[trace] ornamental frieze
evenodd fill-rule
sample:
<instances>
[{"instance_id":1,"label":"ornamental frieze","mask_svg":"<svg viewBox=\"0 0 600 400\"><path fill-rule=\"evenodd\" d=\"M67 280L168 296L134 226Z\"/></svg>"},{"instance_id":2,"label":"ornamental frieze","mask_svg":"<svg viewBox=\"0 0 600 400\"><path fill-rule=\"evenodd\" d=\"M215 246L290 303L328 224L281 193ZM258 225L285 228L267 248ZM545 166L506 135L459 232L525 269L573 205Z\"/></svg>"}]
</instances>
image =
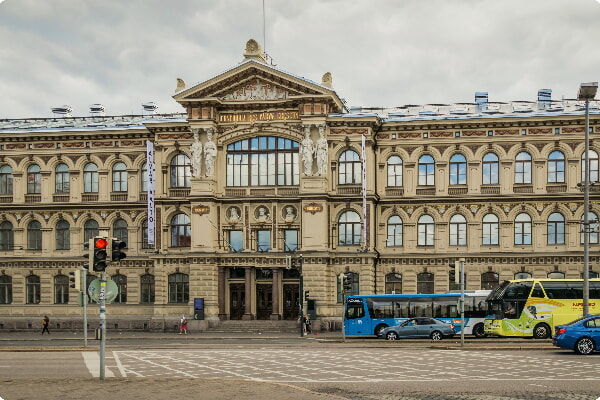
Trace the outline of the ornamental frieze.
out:
<instances>
[{"instance_id":1,"label":"ornamental frieze","mask_svg":"<svg viewBox=\"0 0 600 400\"><path fill-rule=\"evenodd\" d=\"M408 139L412 138L416 139L421 137L421 133L419 132L398 132L398 138L404 138Z\"/></svg>"},{"instance_id":2,"label":"ornamental frieze","mask_svg":"<svg viewBox=\"0 0 600 400\"><path fill-rule=\"evenodd\" d=\"M530 128L528 131L529 134L537 135L540 134L552 134L552 129L550 128Z\"/></svg>"},{"instance_id":3,"label":"ornamental frieze","mask_svg":"<svg viewBox=\"0 0 600 400\"><path fill-rule=\"evenodd\" d=\"M92 147L113 147L113 142L109 141L99 141L95 142L92 142Z\"/></svg>"},{"instance_id":4,"label":"ornamental frieze","mask_svg":"<svg viewBox=\"0 0 600 400\"><path fill-rule=\"evenodd\" d=\"M517 129L499 129L494 131L494 134L498 136L513 135L518 135L518 133L519 133Z\"/></svg>"},{"instance_id":5,"label":"ornamental frieze","mask_svg":"<svg viewBox=\"0 0 600 400\"><path fill-rule=\"evenodd\" d=\"M475 136L483 136L487 135L485 131L482 131L478 130L480 131L462 131L461 135L464 136L468 137Z\"/></svg>"},{"instance_id":6,"label":"ornamental frieze","mask_svg":"<svg viewBox=\"0 0 600 400\"><path fill-rule=\"evenodd\" d=\"M12 144L13 143L10 143L6 144L6 149L9 150L21 150L26 148L26 144L22 143Z\"/></svg>"},{"instance_id":7,"label":"ornamental frieze","mask_svg":"<svg viewBox=\"0 0 600 400\"><path fill-rule=\"evenodd\" d=\"M343 135L367 135L368 132L367 129L330 129L330 133L332 134Z\"/></svg>"},{"instance_id":8,"label":"ornamental frieze","mask_svg":"<svg viewBox=\"0 0 600 400\"><path fill-rule=\"evenodd\" d=\"M50 149L55 147L55 143L49 142L51 143L33 143L33 148L36 149Z\"/></svg>"},{"instance_id":9,"label":"ornamental frieze","mask_svg":"<svg viewBox=\"0 0 600 400\"><path fill-rule=\"evenodd\" d=\"M144 145L144 141L140 140L121 140L120 143L123 146L140 146Z\"/></svg>"},{"instance_id":10,"label":"ornamental frieze","mask_svg":"<svg viewBox=\"0 0 600 400\"><path fill-rule=\"evenodd\" d=\"M85 147L85 143L83 142L64 142L66 143L62 143L62 147L67 148L81 148Z\"/></svg>"},{"instance_id":11,"label":"ornamental frieze","mask_svg":"<svg viewBox=\"0 0 600 400\"><path fill-rule=\"evenodd\" d=\"M441 137L453 137L453 132L449 131L434 131L430 132L430 137L434 138Z\"/></svg>"},{"instance_id":12,"label":"ornamental frieze","mask_svg":"<svg viewBox=\"0 0 600 400\"><path fill-rule=\"evenodd\" d=\"M585 128L583 127L565 127L563 128L562 129L563 133L583 133L585 132Z\"/></svg>"},{"instance_id":13,"label":"ornamental frieze","mask_svg":"<svg viewBox=\"0 0 600 400\"><path fill-rule=\"evenodd\" d=\"M162 134L158 134L157 137L160 140L173 140L192 139L194 135L190 132L185 132L183 133L178 133Z\"/></svg>"}]
</instances>

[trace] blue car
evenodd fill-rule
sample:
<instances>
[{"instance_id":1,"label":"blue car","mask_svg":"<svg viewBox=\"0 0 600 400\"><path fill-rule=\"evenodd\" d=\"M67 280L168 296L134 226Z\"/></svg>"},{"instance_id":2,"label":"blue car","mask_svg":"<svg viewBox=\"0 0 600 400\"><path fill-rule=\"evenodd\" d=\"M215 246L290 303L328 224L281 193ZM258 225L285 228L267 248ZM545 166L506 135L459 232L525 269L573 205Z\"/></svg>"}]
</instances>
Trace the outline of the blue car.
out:
<instances>
[{"instance_id":1,"label":"blue car","mask_svg":"<svg viewBox=\"0 0 600 400\"><path fill-rule=\"evenodd\" d=\"M590 354L595 351L600 351L600 315L593 315L580 318L565 325L560 325L555 327L555 334L553 337L553 345L559 347L573 350L579 354L586 355Z\"/></svg>"}]
</instances>

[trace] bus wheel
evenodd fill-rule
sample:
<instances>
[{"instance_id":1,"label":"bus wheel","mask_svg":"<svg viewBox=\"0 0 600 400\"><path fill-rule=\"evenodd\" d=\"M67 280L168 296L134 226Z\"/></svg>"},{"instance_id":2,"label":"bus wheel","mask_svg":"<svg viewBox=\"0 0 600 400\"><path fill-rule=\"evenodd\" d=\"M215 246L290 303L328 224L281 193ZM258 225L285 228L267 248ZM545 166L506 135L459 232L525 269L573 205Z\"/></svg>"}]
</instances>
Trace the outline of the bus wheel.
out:
<instances>
[{"instance_id":1,"label":"bus wheel","mask_svg":"<svg viewBox=\"0 0 600 400\"><path fill-rule=\"evenodd\" d=\"M486 334L484 330L484 324L482 323L477 323L473 328L473 335L477 338L482 338L486 336Z\"/></svg>"},{"instance_id":2,"label":"bus wheel","mask_svg":"<svg viewBox=\"0 0 600 400\"><path fill-rule=\"evenodd\" d=\"M545 339L549 337L550 335L550 328L547 324L543 323L539 323L541 324L536 325L533 331L533 337L536 339Z\"/></svg>"},{"instance_id":3,"label":"bus wheel","mask_svg":"<svg viewBox=\"0 0 600 400\"><path fill-rule=\"evenodd\" d=\"M379 337L380 332L384 329L388 327L388 325L384 324L379 324L381 325L377 325L374 331L374 335L377 337Z\"/></svg>"},{"instance_id":4,"label":"bus wheel","mask_svg":"<svg viewBox=\"0 0 600 400\"><path fill-rule=\"evenodd\" d=\"M583 337L585 338L580 338L575 344L574 348L576 353L583 355L588 355L592 353L595 348L595 344L593 340L590 338Z\"/></svg>"}]
</instances>

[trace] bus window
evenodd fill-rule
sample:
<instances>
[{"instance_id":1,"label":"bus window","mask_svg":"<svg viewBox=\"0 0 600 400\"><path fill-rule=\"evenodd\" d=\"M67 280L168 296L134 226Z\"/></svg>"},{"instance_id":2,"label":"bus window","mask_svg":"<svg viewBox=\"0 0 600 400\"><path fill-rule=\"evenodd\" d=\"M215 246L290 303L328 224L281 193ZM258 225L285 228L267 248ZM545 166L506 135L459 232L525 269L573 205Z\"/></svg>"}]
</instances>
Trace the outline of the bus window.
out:
<instances>
[{"instance_id":1,"label":"bus window","mask_svg":"<svg viewBox=\"0 0 600 400\"><path fill-rule=\"evenodd\" d=\"M542 283L547 295L549 299L566 299L577 298L581 296L575 297L571 297L571 289L568 284L568 283L564 281L557 280L555 281L543 281Z\"/></svg>"},{"instance_id":2,"label":"bus window","mask_svg":"<svg viewBox=\"0 0 600 400\"><path fill-rule=\"evenodd\" d=\"M412 299L410 303L411 317L432 317L433 315L432 303L432 299L427 297L419 298Z\"/></svg>"},{"instance_id":3,"label":"bus window","mask_svg":"<svg viewBox=\"0 0 600 400\"><path fill-rule=\"evenodd\" d=\"M459 316L457 313L457 298L453 297L454 298L433 298L433 317L438 318L449 317L454 318L458 318ZM465 304L469 304L469 299L465 297Z\"/></svg>"},{"instance_id":4,"label":"bus window","mask_svg":"<svg viewBox=\"0 0 600 400\"><path fill-rule=\"evenodd\" d=\"M589 295L590 299L599 299L600 297L600 282L589 282Z\"/></svg>"},{"instance_id":5,"label":"bus window","mask_svg":"<svg viewBox=\"0 0 600 400\"><path fill-rule=\"evenodd\" d=\"M372 313L372 318L393 318L393 304L391 300L383 301L375 301L374 299L372 307L373 312Z\"/></svg>"},{"instance_id":6,"label":"bus window","mask_svg":"<svg viewBox=\"0 0 600 400\"><path fill-rule=\"evenodd\" d=\"M365 316L364 309L361 303L360 305L349 304L347 309L347 313L346 318L349 319L361 318Z\"/></svg>"},{"instance_id":7,"label":"bus window","mask_svg":"<svg viewBox=\"0 0 600 400\"><path fill-rule=\"evenodd\" d=\"M409 316L409 304L408 300L406 301L400 301L396 300L394 303L395 307L395 311L394 318L408 318Z\"/></svg>"},{"instance_id":8,"label":"bus window","mask_svg":"<svg viewBox=\"0 0 600 400\"><path fill-rule=\"evenodd\" d=\"M517 310L517 302L505 302L505 307L504 314L505 318L510 319L517 319L520 314Z\"/></svg>"},{"instance_id":9,"label":"bus window","mask_svg":"<svg viewBox=\"0 0 600 400\"><path fill-rule=\"evenodd\" d=\"M540 283L536 283L531 294L531 297L541 298L545 298L544 293L539 284Z\"/></svg>"},{"instance_id":10,"label":"bus window","mask_svg":"<svg viewBox=\"0 0 600 400\"><path fill-rule=\"evenodd\" d=\"M532 282L512 282L506 290L503 297L508 300L515 299L526 299L528 298L532 288Z\"/></svg>"}]
</instances>

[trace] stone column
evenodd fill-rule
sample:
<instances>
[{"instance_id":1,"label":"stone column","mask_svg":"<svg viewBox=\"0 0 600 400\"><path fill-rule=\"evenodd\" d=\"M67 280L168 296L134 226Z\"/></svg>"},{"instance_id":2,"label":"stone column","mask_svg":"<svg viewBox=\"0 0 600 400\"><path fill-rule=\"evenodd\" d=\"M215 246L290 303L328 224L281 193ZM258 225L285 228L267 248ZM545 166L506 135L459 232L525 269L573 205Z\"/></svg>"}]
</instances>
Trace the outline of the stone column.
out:
<instances>
[{"instance_id":1,"label":"stone column","mask_svg":"<svg viewBox=\"0 0 600 400\"><path fill-rule=\"evenodd\" d=\"M282 318L279 312L280 306L279 307L280 299L279 292L280 284L279 286L280 280L280 268L273 268L272 271L272 301L272 312L270 318L272 320L278 320Z\"/></svg>"},{"instance_id":2,"label":"stone column","mask_svg":"<svg viewBox=\"0 0 600 400\"><path fill-rule=\"evenodd\" d=\"M224 321L222 320L227 320L226 307L226 269L223 267L218 267L218 314L219 320Z\"/></svg>"},{"instance_id":3,"label":"stone column","mask_svg":"<svg viewBox=\"0 0 600 400\"><path fill-rule=\"evenodd\" d=\"M254 319L252 312L252 303L253 299L252 292L252 272L253 270L250 266L245 269L245 312L243 316L242 315L242 320L250 320Z\"/></svg>"}]
</instances>

